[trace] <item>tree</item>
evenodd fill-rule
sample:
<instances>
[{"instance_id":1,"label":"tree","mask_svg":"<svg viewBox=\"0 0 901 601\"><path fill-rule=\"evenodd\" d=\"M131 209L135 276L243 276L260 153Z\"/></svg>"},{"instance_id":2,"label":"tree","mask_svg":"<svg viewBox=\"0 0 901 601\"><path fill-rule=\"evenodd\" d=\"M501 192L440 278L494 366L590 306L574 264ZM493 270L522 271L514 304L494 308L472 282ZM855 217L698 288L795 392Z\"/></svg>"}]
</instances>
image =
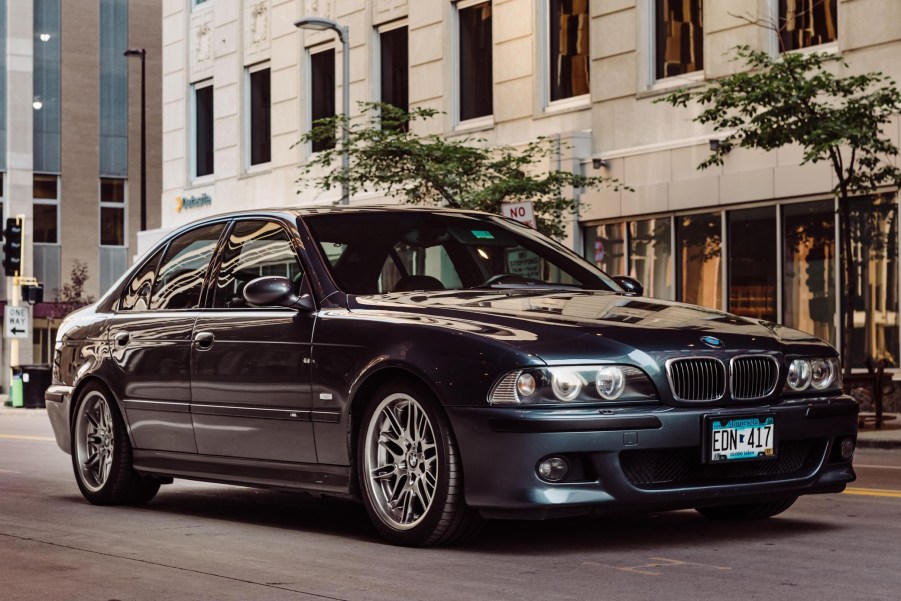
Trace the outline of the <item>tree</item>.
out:
<instances>
[{"instance_id":1,"label":"tree","mask_svg":"<svg viewBox=\"0 0 901 601\"><path fill-rule=\"evenodd\" d=\"M747 46L738 46L735 58L744 62L745 70L715 81L701 91L678 90L659 100L677 107L686 107L691 100L704 108L693 121L709 125L722 136L719 146L699 165L701 169L721 164L733 147L772 150L795 143L803 149L803 163L829 162L834 175L833 195L838 199L842 225L841 246L845 315L842 355L846 374L851 370L851 334L853 330L853 300L857 294L851 228L852 197L875 194L882 186L901 187L901 170L891 162L900 152L885 133L885 128L901 109L901 96L892 79L880 73L838 76L829 69L848 68L841 56L825 53L784 53L776 57Z\"/></svg>"},{"instance_id":2,"label":"tree","mask_svg":"<svg viewBox=\"0 0 901 601\"><path fill-rule=\"evenodd\" d=\"M87 264L78 260L74 260L72 269L70 273L70 281L57 291L57 296L55 305L51 308L52 318L61 318L70 313L94 302L93 296L85 296L84 289L85 282L89 279Z\"/></svg>"},{"instance_id":3,"label":"tree","mask_svg":"<svg viewBox=\"0 0 901 601\"><path fill-rule=\"evenodd\" d=\"M342 115L316 121L313 128L302 136L301 143L331 142L330 147L316 154L301 169L300 184L327 190L346 183L351 194L365 190L381 192L405 202L500 213L502 202L533 201L538 230L558 238L564 234L563 216L577 211L576 199L564 195L564 188L596 188L608 184L619 190L622 186L616 179L600 176L586 176L562 170L544 168L542 164L560 150L553 139L542 137L520 148L505 146L487 148L485 139L470 137L450 140L438 135L418 135L413 124L434 118L440 112L427 108L413 108L409 112L382 103L360 103L363 120L347 125ZM348 126L348 151L350 167L346 175L338 165L341 152L335 133L342 126Z\"/></svg>"}]
</instances>

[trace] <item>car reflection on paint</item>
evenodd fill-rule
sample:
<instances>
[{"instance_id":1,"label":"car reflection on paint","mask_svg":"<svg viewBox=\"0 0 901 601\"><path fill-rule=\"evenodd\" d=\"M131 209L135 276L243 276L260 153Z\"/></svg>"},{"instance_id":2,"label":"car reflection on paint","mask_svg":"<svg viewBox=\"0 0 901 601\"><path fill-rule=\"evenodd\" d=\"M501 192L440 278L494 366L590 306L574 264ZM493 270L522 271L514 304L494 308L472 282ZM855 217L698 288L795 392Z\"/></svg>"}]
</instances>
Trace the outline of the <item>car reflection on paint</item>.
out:
<instances>
[{"instance_id":1,"label":"car reflection on paint","mask_svg":"<svg viewBox=\"0 0 901 601\"><path fill-rule=\"evenodd\" d=\"M767 518L786 510L800 494L840 492L852 479L857 405L842 393L837 353L828 344L795 330L698 307L643 297L640 283L625 277L610 277L560 245L507 218L470 212L372 207L256 211L219 216L185 226L158 244L95 304L69 316L59 330L47 408L59 446L71 455L77 484L85 498L95 504L144 503L175 477L302 491L361 500L379 534L404 546L446 544L472 537L486 518L546 518L602 512L693 508L715 519Z\"/></svg>"}]
</instances>

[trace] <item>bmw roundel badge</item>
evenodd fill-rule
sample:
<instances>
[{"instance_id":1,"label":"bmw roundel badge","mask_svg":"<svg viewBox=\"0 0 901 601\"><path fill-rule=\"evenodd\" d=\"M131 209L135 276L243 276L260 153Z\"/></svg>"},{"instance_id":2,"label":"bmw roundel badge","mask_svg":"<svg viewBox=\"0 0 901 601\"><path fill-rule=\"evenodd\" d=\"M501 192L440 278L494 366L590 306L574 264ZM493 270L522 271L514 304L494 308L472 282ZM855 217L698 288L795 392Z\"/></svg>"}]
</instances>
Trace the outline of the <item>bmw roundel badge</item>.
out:
<instances>
[{"instance_id":1,"label":"bmw roundel badge","mask_svg":"<svg viewBox=\"0 0 901 601\"><path fill-rule=\"evenodd\" d=\"M724 343L719 339L715 337L711 336L704 336L699 339L709 347L718 349L723 347Z\"/></svg>"}]
</instances>

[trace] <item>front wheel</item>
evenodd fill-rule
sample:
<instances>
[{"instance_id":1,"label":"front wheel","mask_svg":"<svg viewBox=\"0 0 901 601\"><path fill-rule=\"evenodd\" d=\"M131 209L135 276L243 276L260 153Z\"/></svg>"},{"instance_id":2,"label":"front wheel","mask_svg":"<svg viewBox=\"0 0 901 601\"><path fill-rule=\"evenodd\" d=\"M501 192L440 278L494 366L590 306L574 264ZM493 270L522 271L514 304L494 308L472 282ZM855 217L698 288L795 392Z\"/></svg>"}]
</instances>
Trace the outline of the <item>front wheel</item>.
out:
<instances>
[{"instance_id":1,"label":"front wheel","mask_svg":"<svg viewBox=\"0 0 901 601\"><path fill-rule=\"evenodd\" d=\"M357 447L358 471L363 500L370 518L381 535L394 543L411 546L427 546L459 542L476 534L482 521L477 512L466 505L463 494L463 480L459 454L447 419L438 403L425 388L411 383L399 382L385 385L374 395L364 414Z\"/></svg>"},{"instance_id":2,"label":"front wheel","mask_svg":"<svg viewBox=\"0 0 901 601\"><path fill-rule=\"evenodd\" d=\"M72 438L72 461L77 483L83 496L93 504L104 505L128 503L137 504L147 502L155 496L160 486L160 481L155 478L138 474L132 467L132 451L124 423L110 394L99 384L92 383L87 385L79 396L74 415Z\"/></svg>"},{"instance_id":3,"label":"front wheel","mask_svg":"<svg viewBox=\"0 0 901 601\"><path fill-rule=\"evenodd\" d=\"M741 521L765 519L779 514L790 508L798 498L793 496L768 502L754 503L735 505L727 505L697 508L696 510L706 518L723 521Z\"/></svg>"}]
</instances>

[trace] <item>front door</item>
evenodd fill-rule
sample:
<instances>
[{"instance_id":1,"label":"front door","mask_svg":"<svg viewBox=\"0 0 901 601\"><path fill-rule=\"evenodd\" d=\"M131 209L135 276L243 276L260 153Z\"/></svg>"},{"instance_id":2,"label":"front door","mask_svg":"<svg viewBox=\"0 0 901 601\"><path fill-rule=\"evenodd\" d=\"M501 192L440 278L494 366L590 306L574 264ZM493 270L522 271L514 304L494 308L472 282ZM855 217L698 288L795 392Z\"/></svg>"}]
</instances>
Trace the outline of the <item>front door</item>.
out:
<instances>
[{"instance_id":1,"label":"front door","mask_svg":"<svg viewBox=\"0 0 901 601\"><path fill-rule=\"evenodd\" d=\"M235 222L223 250L218 274L211 284L206 308L202 311L193 328L192 363L192 416L198 453L209 455L305 463L317 462L311 417L310 361L314 314L281 307L251 307L243 299L243 287L252 280L265 275L277 275L291 278L301 291L304 275L286 226L274 221L251 220Z\"/></svg>"}]
</instances>

